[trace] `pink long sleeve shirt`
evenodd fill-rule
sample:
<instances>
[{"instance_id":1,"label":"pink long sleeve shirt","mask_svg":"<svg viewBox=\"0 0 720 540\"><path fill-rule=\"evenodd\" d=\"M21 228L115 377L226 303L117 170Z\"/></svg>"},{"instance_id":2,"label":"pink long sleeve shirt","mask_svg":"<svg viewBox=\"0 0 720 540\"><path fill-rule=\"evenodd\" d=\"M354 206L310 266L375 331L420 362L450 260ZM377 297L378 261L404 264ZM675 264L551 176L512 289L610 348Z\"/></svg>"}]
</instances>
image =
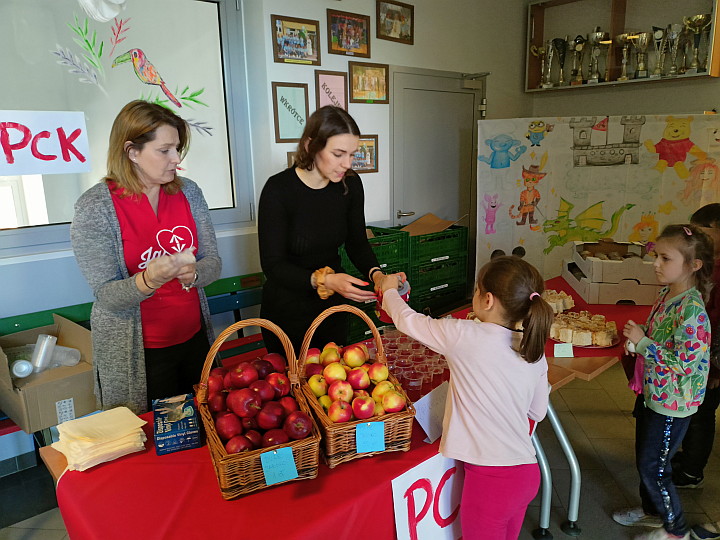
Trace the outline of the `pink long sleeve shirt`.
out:
<instances>
[{"instance_id":1,"label":"pink long sleeve shirt","mask_svg":"<svg viewBox=\"0 0 720 540\"><path fill-rule=\"evenodd\" d=\"M447 457L482 466L510 466L537 462L535 452L530 438L528 418L540 422L547 412L548 396L547 363L545 357L530 365L516 352L522 335L497 324L455 319L435 319L417 313L408 306L393 289L383 294L383 308L392 318L397 328L435 351L444 355L450 367L451 375L444 417L440 452Z\"/></svg>"}]
</instances>

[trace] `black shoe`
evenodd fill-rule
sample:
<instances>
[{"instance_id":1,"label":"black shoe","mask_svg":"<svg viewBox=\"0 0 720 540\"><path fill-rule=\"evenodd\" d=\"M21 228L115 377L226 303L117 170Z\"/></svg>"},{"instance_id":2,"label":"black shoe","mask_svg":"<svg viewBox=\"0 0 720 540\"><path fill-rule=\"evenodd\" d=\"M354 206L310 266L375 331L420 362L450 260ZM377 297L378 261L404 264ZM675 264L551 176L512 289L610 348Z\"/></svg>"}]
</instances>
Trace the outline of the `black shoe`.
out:
<instances>
[{"instance_id":1,"label":"black shoe","mask_svg":"<svg viewBox=\"0 0 720 540\"><path fill-rule=\"evenodd\" d=\"M696 477L682 471L673 471L673 482L676 488L685 489L693 489L702 488L704 481L704 476Z\"/></svg>"}]
</instances>

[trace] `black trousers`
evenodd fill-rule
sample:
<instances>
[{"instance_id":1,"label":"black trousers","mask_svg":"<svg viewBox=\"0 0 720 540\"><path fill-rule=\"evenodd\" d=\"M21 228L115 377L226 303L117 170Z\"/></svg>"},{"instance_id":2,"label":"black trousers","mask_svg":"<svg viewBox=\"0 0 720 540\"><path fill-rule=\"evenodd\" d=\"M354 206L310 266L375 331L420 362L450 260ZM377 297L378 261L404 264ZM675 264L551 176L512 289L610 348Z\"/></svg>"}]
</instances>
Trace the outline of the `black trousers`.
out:
<instances>
[{"instance_id":1,"label":"black trousers","mask_svg":"<svg viewBox=\"0 0 720 540\"><path fill-rule=\"evenodd\" d=\"M675 457L673 464L676 469L694 477L703 478L703 472L712 451L715 436L716 416L716 411L720 403L720 387L707 391L703 402L692 416L689 426L682 443L682 449Z\"/></svg>"},{"instance_id":2,"label":"black trousers","mask_svg":"<svg viewBox=\"0 0 720 540\"><path fill-rule=\"evenodd\" d=\"M193 385L199 383L203 366L210 347L205 329L202 329L187 341L177 345L161 348L144 348L145 360L148 403L148 410L152 410L152 400L166 398L188 393L193 393Z\"/></svg>"}]
</instances>

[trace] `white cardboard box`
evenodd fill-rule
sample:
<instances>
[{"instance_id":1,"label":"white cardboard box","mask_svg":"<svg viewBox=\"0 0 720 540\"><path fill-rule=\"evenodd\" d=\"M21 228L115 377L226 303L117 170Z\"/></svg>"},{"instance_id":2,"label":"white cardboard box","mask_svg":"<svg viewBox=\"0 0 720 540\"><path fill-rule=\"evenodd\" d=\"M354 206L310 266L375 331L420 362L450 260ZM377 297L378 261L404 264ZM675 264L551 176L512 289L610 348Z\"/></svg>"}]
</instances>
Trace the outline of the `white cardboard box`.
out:
<instances>
[{"instance_id":1,"label":"white cardboard box","mask_svg":"<svg viewBox=\"0 0 720 540\"><path fill-rule=\"evenodd\" d=\"M604 260L594 256L581 257L581 252L588 250L594 253L594 249L604 245L600 243L591 243L575 242L573 253L573 260L582 271L590 282L605 283L618 283L630 279L636 280L637 284L650 285L658 285L652 261L643 260L640 256L632 257L621 260ZM643 254L643 245L629 243L613 243L621 252L623 247L628 250L620 253L634 252L639 255ZM606 254L608 250L602 250Z\"/></svg>"},{"instance_id":2,"label":"white cardboard box","mask_svg":"<svg viewBox=\"0 0 720 540\"><path fill-rule=\"evenodd\" d=\"M97 410L96 401L94 394L91 335L89 330L69 320L54 314L55 324L28 330L0 337L0 408L25 432L32 433L84 415ZM81 353L81 361L75 366L62 366L31 375L23 379L11 379L7 357L1 349L35 343L39 334L50 334L58 337L57 344L78 349Z\"/></svg>"},{"instance_id":3,"label":"white cardboard box","mask_svg":"<svg viewBox=\"0 0 720 540\"><path fill-rule=\"evenodd\" d=\"M585 276L578 278L570 271L571 265L578 267L573 260L563 260L562 276L588 304L605 304L632 303L638 305L652 305L657 297L661 285L640 284L634 279L628 279L622 280L618 283L604 283L592 282Z\"/></svg>"}]
</instances>

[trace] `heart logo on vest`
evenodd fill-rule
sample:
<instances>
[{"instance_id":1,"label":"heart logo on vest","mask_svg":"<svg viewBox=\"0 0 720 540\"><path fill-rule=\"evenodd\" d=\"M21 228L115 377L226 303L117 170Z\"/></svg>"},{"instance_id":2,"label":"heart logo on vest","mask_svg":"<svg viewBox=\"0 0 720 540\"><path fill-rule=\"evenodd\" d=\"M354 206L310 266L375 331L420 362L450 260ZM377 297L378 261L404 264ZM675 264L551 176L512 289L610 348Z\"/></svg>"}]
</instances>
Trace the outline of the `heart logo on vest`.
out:
<instances>
[{"instance_id":1,"label":"heart logo on vest","mask_svg":"<svg viewBox=\"0 0 720 540\"><path fill-rule=\"evenodd\" d=\"M159 230L156 236L156 240L158 245L165 253L169 255L180 252L193 246L194 242L194 238L190 229L185 226L175 226L172 230L168 229Z\"/></svg>"}]
</instances>

